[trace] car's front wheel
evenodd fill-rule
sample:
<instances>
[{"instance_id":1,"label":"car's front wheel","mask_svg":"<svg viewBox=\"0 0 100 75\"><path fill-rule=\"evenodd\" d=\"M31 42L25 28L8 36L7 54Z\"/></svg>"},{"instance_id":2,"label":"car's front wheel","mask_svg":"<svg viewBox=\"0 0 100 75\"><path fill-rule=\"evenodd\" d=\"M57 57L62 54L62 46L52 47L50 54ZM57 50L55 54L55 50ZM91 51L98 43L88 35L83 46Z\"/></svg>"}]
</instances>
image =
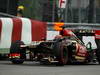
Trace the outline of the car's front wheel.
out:
<instances>
[{"instance_id":1,"label":"car's front wheel","mask_svg":"<svg viewBox=\"0 0 100 75\"><path fill-rule=\"evenodd\" d=\"M63 65L67 64L68 60L68 51L67 47L66 47L64 42L56 42L54 45L54 49L53 47L54 51L54 55L56 56L56 60L58 61L57 65Z\"/></svg>"}]
</instances>

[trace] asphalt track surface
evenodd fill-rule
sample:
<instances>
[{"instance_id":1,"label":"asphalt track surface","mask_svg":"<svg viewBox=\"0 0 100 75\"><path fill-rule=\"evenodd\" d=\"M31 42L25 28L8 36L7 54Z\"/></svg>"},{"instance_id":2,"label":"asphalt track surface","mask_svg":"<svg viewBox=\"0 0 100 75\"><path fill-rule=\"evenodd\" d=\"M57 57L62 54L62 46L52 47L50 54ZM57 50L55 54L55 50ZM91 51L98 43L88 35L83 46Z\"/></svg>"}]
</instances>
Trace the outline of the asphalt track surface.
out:
<instances>
[{"instance_id":1,"label":"asphalt track surface","mask_svg":"<svg viewBox=\"0 0 100 75\"><path fill-rule=\"evenodd\" d=\"M62 66L48 65L42 65L39 63L29 61L25 61L23 64L19 65L12 64L10 61L1 61L0 59L0 75L100 75L100 65L97 64L99 63L94 64L80 65L68 65Z\"/></svg>"}]
</instances>

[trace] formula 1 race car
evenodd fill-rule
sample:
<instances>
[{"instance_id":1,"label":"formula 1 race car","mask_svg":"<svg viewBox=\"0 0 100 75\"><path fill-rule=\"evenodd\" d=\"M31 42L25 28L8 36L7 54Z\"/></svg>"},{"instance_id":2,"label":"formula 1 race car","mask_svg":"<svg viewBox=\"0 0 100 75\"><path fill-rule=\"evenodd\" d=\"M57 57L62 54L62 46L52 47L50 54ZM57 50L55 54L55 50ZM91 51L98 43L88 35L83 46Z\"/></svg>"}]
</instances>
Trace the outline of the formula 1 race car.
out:
<instances>
[{"instance_id":1,"label":"formula 1 race car","mask_svg":"<svg viewBox=\"0 0 100 75\"><path fill-rule=\"evenodd\" d=\"M91 44L87 44L89 45L88 48L86 47L82 41L78 38L77 37L72 31L65 28L66 29L61 30L59 35L56 35L54 39L49 41L44 41L46 40L40 41L35 41L28 45L25 45L23 41L17 41L12 43L10 49L10 53L9 58L10 58L12 63L16 64L20 64L23 63L26 58L26 55L28 51L30 55L30 59L35 61L39 61L41 63L48 64L55 63L57 65L63 65L72 63L76 62L83 63L87 63L91 62L94 58L95 51L93 49L91 52L90 48L91 50Z\"/></svg>"},{"instance_id":2,"label":"formula 1 race car","mask_svg":"<svg viewBox=\"0 0 100 75\"><path fill-rule=\"evenodd\" d=\"M26 18L17 18L12 16L12 18L0 18L0 48L5 48L5 49L10 47L10 50L9 57L12 63L16 64L20 64L24 62L27 58L27 55L29 55L29 59L33 61L39 61L39 62L47 64L48 63L54 63L58 65L63 65L72 63L77 62L88 63L95 59L94 58L94 57L97 58L97 59L100 64L100 52L99 48L95 53L95 50L91 50L91 43L88 43L89 46L88 47L72 32L73 31L68 29L77 29L75 30L82 29L89 29L89 28L93 30L97 29L100 30L100 24L96 24L82 23L56 23L50 22L52 23L43 22L35 20L33 20ZM52 28L54 24L54 28L60 30L60 34L55 37L54 39L49 41L45 40L47 38L46 36L48 29L47 31L47 27L48 25L52 25L50 27ZM59 28L59 26L63 26L64 24L66 27L65 29ZM93 35L94 37L94 32ZM32 44L27 44L30 43ZM9 27L9 31L8 29ZM96 57L95 55L96 53Z\"/></svg>"}]
</instances>

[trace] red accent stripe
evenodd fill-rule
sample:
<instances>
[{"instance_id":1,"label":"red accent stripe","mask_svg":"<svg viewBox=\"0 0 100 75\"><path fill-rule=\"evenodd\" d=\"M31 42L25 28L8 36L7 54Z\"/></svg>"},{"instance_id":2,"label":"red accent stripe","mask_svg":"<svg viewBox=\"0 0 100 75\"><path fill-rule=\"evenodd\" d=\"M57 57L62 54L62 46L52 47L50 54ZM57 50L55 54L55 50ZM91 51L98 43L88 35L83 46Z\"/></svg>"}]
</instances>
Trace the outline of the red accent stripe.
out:
<instances>
[{"instance_id":1,"label":"red accent stripe","mask_svg":"<svg viewBox=\"0 0 100 75\"><path fill-rule=\"evenodd\" d=\"M0 39L1 41L1 37L2 25L2 21L0 19Z\"/></svg>"},{"instance_id":2,"label":"red accent stripe","mask_svg":"<svg viewBox=\"0 0 100 75\"><path fill-rule=\"evenodd\" d=\"M46 25L47 26L45 22L35 21L37 20L31 20L32 25L31 23L32 26L31 29L32 27L31 31L32 29L32 41L40 41L44 39L46 39L46 27L47 29Z\"/></svg>"},{"instance_id":3,"label":"red accent stripe","mask_svg":"<svg viewBox=\"0 0 100 75\"><path fill-rule=\"evenodd\" d=\"M20 53L12 53L8 56L21 56Z\"/></svg>"},{"instance_id":4,"label":"red accent stripe","mask_svg":"<svg viewBox=\"0 0 100 75\"><path fill-rule=\"evenodd\" d=\"M100 39L100 30L95 30L95 37L96 39Z\"/></svg>"},{"instance_id":5,"label":"red accent stripe","mask_svg":"<svg viewBox=\"0 0 100 75\"><path fill-rule=\"evenodd\" d=\"M22 27L22 23L21 19L17 18L13 18L12 21L13 19L13 24L12 37L12 42L16 41L17 40L21 40Z\"/></svg>"}]
</instances>

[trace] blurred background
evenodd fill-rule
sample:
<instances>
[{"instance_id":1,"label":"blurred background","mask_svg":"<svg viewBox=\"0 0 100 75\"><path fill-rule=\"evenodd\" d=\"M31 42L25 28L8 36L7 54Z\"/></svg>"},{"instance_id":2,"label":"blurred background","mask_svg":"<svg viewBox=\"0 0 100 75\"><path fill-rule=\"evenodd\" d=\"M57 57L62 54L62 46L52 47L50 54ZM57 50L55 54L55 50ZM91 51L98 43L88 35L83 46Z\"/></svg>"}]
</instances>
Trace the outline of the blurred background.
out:
<instances>
[{"instance_id":1,"label":"blurred background","mask_svg":"<svg viewBox=\"0 0 100 75\"><path fill-rule=\"evenodd\" d=\"M56 21L60 21L62 20L66 22L76 22L74 23L83 22L87 22L92 23L97 22L95 23L100 23L99 19L100 15L100 0L0 0L0 12L2 12L17 16L27 17L33 19L44 21L48 21L51 22Z\"/></svg>"}]
</instances>

